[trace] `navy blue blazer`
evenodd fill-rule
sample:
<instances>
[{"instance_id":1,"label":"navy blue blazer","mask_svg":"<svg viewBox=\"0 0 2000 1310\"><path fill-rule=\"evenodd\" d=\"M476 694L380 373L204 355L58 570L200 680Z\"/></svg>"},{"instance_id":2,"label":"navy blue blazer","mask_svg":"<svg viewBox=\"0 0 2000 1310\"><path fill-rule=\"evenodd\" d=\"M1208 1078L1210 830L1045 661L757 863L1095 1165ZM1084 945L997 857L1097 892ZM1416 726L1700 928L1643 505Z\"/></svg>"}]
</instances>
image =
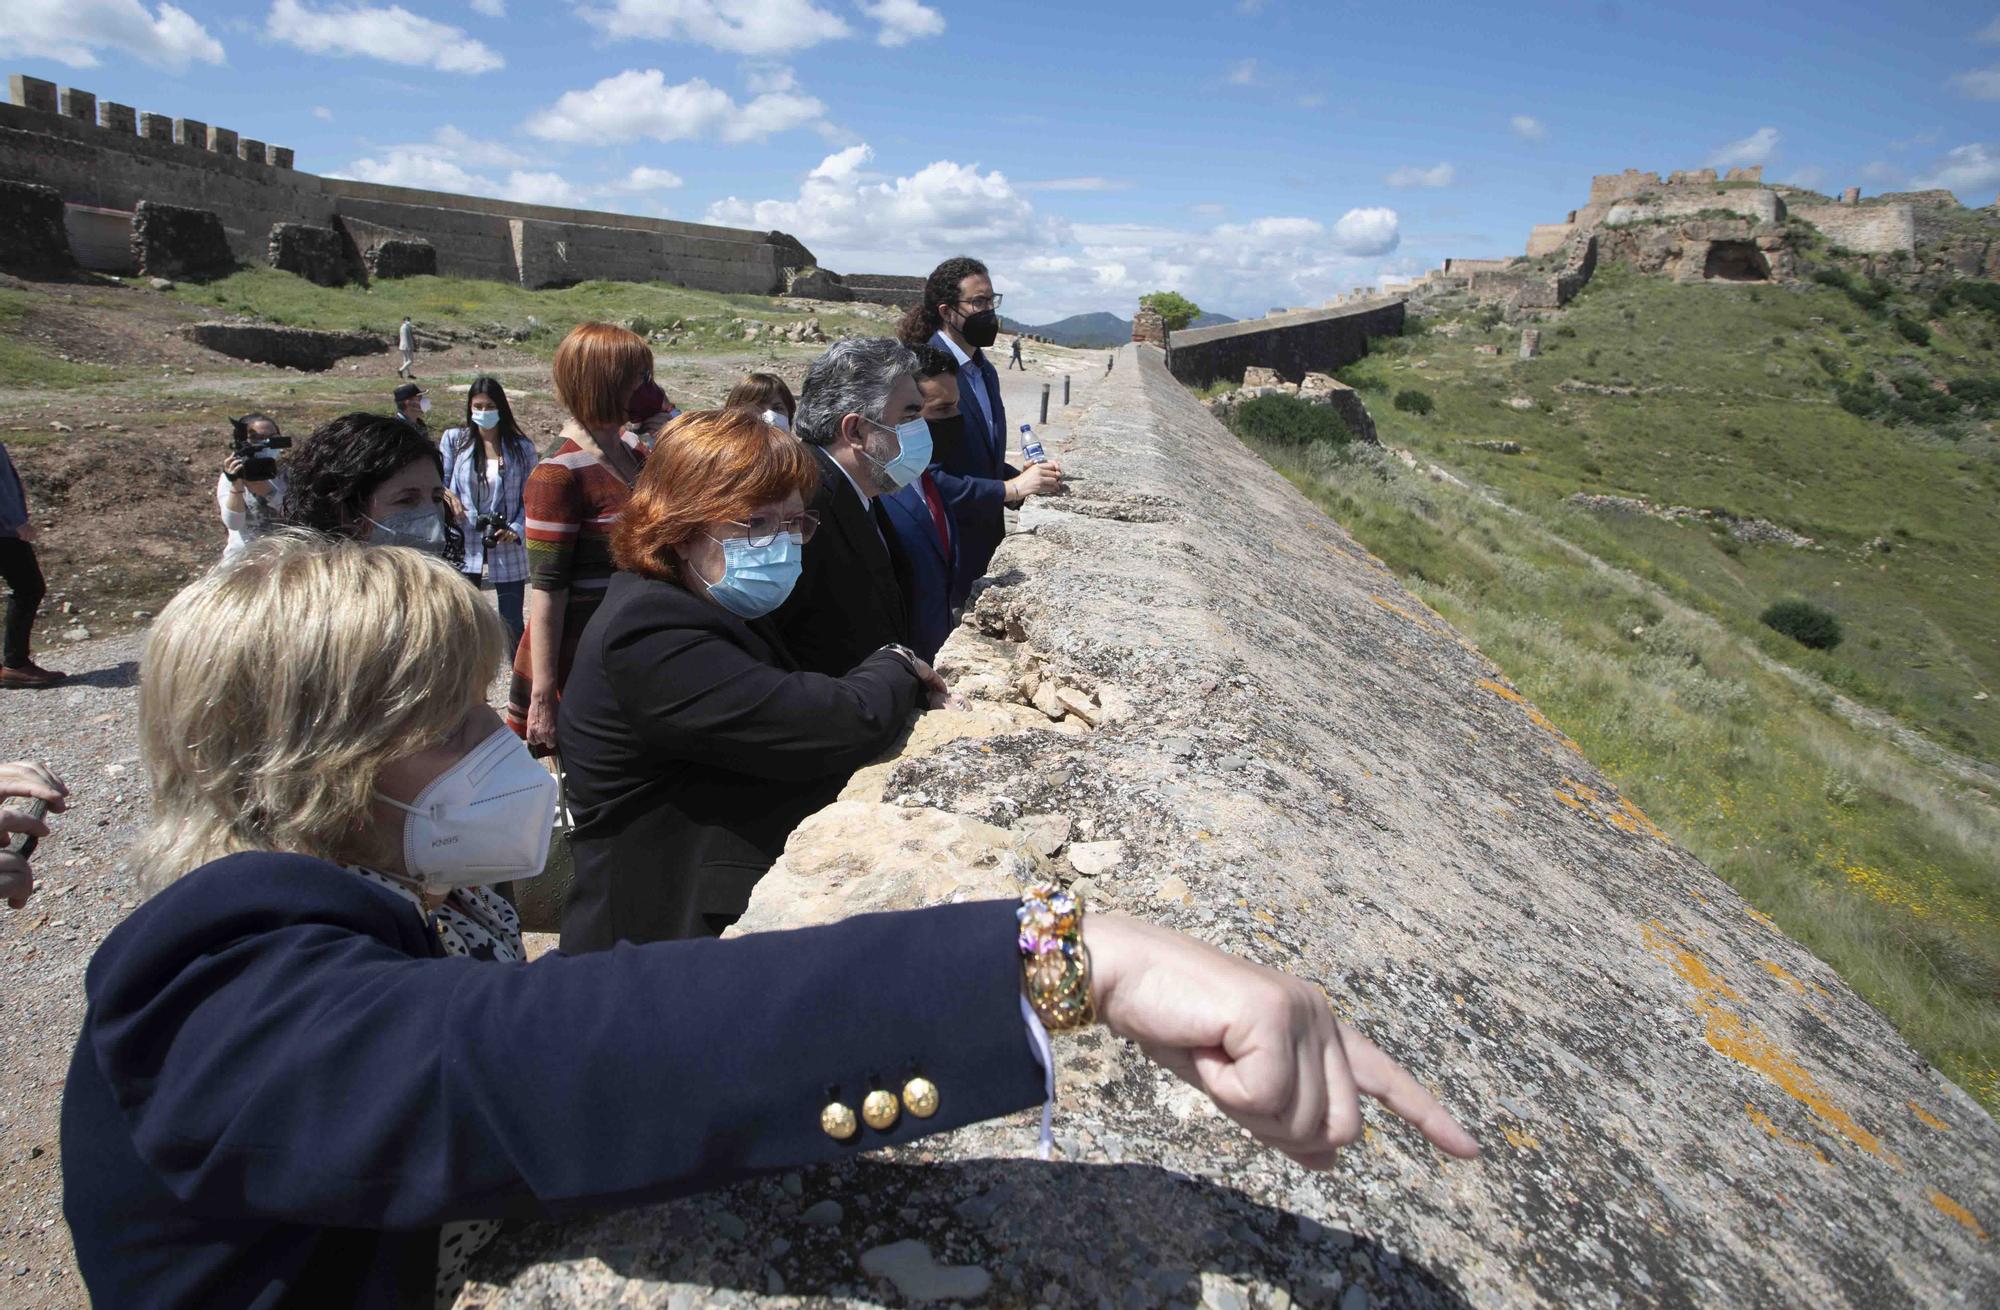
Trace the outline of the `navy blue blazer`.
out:
<instances>
[{"instance_id":1,"label":"navy blue blazer","mask_svg":"<svg viewBox=\"0 0 2000 1310\"><path fill-rule=\"evenodd\" d=\"M888 531L888 544L903 597L909 645L927 662L932 661L952 628L952 583L960 552L958 534L947 505L945 519L949 548L940 542L933 518L919 483L913 483L892 494L877 499Z\"/></svg>"},{"instance_id":2,"label":"navy blue blazer","mask_svg":"<svg viewBox=\"0 0 2000 1310\"><path fill-rule=\"evenodd\" d=\"M961 551L953 575L953 607L963 603L974 581L983 576L1004 535L1004 483L1021 471L1007 463L1007 421L997 373L982 350L975 350L967 364L961 367L961 412L966 418L963 448L946 456L932 468L934 479L958 530ZM994 406L994 423L988 425L977 401L964 393L966 371L978 371ZM932 337L932 344L948 353L952 351L941 330Z\"/></svg>"},{"instance_id":3,"label":"navy blue blazer","mask_svg":"<svg viewBox=\"0 0 2000 1310\"><path fill-rule=\"evenodd\" d=\"M1021 1019L1013 904L989 901L856 919L794 932L658 943L512 965L445 955L421 914L392 892L317 858L259 853L230 856L190 873L144 904L104 940L86 972L87 1010L64 1092L61 1121L64 1210L85 1284L96 1306L431 1306L443 1221L545 1215L583 1207L645 1202L898 1143L1038 1104L1044 1082ZM836 1143L818 1127L830 1097L857 1108L874 1080L894 1091L914 1071L939 1086L939 1112Z\"/></svg>"}]
</instances>

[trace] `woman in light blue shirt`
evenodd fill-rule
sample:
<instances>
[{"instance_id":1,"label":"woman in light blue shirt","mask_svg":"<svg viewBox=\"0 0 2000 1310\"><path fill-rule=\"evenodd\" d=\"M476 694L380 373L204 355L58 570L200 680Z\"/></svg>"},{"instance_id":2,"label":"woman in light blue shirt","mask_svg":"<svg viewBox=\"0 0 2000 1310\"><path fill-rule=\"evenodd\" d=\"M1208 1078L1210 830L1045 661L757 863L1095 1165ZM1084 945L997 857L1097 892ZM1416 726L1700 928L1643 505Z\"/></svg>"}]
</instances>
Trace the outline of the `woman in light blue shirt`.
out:
<instances>
[{"instance_id":1,"label":"woman in light blue shirt","mask_svg":"<svg viewBox=\"0 0 2000 1310\"><path fill-rule=\"evenodd\" d=\"M494 587L503 621L517 646L523 633L523 598L528 569L525 536L524 490L529 473L539 460L532 443L519 428L502 384L491 376L480 376L468 386L465 425L447 430L440 441L447 486L464 507L465 551L463 570L476 586L483 580Z\"/></svg>"}]
</instances>

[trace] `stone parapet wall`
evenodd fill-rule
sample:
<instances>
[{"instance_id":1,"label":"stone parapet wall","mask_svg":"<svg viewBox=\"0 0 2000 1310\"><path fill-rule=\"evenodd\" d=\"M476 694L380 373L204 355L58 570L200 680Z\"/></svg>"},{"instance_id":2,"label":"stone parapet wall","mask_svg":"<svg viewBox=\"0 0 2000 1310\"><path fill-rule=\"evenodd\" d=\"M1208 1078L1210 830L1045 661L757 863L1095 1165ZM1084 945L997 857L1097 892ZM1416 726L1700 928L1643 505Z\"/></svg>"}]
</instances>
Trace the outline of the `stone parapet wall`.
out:
<instances>
[{"instance_id":1,"label":"stone parapet wall","mask_svg":"<svg viewBox=\"0 0 2000 1310\"><path fill-rule=\"evenodd\" d=\"M875 1271L916 1242L987 1305L1430 1306L1984 1306L2000 1299L2000 1126L1922 1062L1877 1011L1661 831L1480 653L1177 386L1157 348L1126 346L1073 423L1062 452L1070 494L1030 502L938 664L969 706L922 716L899 756L858 773L840 802L806 821L753 897L743 927L772 929L873 909L1006 894L1038 867L1083 882L1089 904L1139 914L1321 984L1337 1008L1429 1082L1486 1146L1479 1162L1447 1162L1384 1113L1329 1174L1306 1173L1262 1151L1184 1086L1100 1031L1057 1041L1056 1162L1033 1161L1034 1114L974 1127L887 1157L867 1157L623 1213L511 1226L477 1264L463 1303L487 1309L911 1303ZM820 1087L807 1087L796 1113L816 1114Z\"/></svg>"},{"instance_id":2,"label":"stone parapet wall","mask_svg":"<svg viewBox=\"0 0 2000 1310\"><path fill-rule=\"evenodd\" d=\"M1621 201L1612 205L1600 219L1603 226L1617 226L1676 217L1689 217L1707 211L1722 211L1765 223L1778 223L1785 215L1785 205L1775 192L1762 189L1695 189Z\"/></svg>"},{"instance_id":3,"label":"stone parapet wall","mask_svg":"<svg viewBox=\"0 0 2000 1310\"><path fill-rule=\"evenodd\" d=\"M1246 367L1267 367L1289 381L1299 381L1309 372L1332 372L1366 355L1369 337L1400 335L1405 317L1405 302L1399 298L1384 296L1327 310L1314 310L1172 333L1170 361L1173 375L1191 387L1201 387L1220 380L1240 382Z\"/></svg>"},{"instance_id":4,"label":"stone parapet wall","mask_svg":"<svg viewBox=\"0 0 2000 1310\"><path fill-rule=\"evenodd\" d=\"M921 302L926 278L914 276L873 274L847 274L841 279L856 299L907 310Z\"/></svg>"},{"instance_id":5,"label":"stone parapet wall","mask_svg":"<svg viewBox=\"0 0 2000 1310\"><path fill-rule=\"evenodd\" d=\"M1815 225L1831 243L1862 253L1883 254L1913 249L1917 238L1917 225L1913 208L1908 204L1883 204L1853 205L1796 205L1790 209L1790 216Z\"/></svg>"},{"instance_id":6,"label":"stone parapet wall","mask_svg":"<svg viewBox=\"0 0 2000 1310\"><path fill-rule=\"evenodd\" d=\"M1531 259L1560 249L1576 229L1575 223L1567 223L1537 225L1532 228L1526 247L1526 253Z\"/></svg>"}]
</instances>

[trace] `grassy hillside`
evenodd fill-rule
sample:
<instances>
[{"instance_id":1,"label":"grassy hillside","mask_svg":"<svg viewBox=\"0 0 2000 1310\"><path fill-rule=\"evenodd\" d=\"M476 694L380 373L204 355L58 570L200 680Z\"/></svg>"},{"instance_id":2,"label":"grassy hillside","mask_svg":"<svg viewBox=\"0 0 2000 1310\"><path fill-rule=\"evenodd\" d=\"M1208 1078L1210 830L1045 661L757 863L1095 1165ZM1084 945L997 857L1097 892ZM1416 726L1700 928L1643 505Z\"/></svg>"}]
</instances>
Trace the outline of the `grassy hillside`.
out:
<instances>
[{"instance_id":1,"label":"grassy hillside","mask_svg":"<svg viewBox=\"0 0 2000 1310\"><path fill-rule=\"evenodd\" d=\"M1841 409L1834 386L1907 368L1961 378L1993 375L1995 326L1973 313L1948 314L1923 348L1836 288L1677 286L1609 270L1558 322L1543 325L1544 359L1514 360L1518 331L1434 322L1350 369L1387 441L1465 480L1438 480L1372 448L1252 442L1483 649L1660 824L1881 1007L1924 1054L1996 1112L2000 1104L2000 817L1993 790L1924 764L1833 711L1833 697L1771 667L1779 660L1899 716L1934 740L1989 762L2000 759L1996 701L1976 699L2000 677L2000 527L1996 447L1989 421L1955 416L1943 424L1891 426ZM1578 491L1632 496L1768 519L1813 537L1822 550L1740 542L1710 523L1599 516L1566 503ZM1848 638L1831 652L1811 652L1757 623L1767 602L1796 595L1836 611ZM1435 402L1427 417L1395 407L1393 397L1415 389ZM1569 380L1641 393L1623 397L1558 389ZM1526 452L1509 456L1469 442L1517 441Z\"/></svg>"}]
</instances>

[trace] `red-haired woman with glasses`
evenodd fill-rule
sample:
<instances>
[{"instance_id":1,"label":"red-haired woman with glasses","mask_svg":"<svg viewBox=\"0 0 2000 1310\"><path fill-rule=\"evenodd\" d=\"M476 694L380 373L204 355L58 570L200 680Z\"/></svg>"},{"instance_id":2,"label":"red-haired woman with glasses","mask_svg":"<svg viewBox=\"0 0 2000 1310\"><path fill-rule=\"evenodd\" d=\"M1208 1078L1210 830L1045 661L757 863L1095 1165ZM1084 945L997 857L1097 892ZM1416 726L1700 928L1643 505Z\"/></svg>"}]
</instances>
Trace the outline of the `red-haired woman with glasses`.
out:
<instances>
[{"instance_id":1,"label":"red-haired woman with glasses","mask_svg":"<svg viewBox=\"0 0 2000 1310\"><path fill-rule=\"evenodd\" d=\"M561 700L557 736L574 820L575 881L562 914L562 948L569 953L606 949L618 941L642 942L717 933L737 917L799 820L831 801L852 771L885 749L920 705L943 703L945 684L908 648L888 645L864 658L842 678L801 671L764 618L784 600L799 576L803 544L818 525L804 506L817 487L818 469L804 444L745 410L683 414L661 433L611 539L617 573L581 641Z\"/></svg>"}]
</instances>

